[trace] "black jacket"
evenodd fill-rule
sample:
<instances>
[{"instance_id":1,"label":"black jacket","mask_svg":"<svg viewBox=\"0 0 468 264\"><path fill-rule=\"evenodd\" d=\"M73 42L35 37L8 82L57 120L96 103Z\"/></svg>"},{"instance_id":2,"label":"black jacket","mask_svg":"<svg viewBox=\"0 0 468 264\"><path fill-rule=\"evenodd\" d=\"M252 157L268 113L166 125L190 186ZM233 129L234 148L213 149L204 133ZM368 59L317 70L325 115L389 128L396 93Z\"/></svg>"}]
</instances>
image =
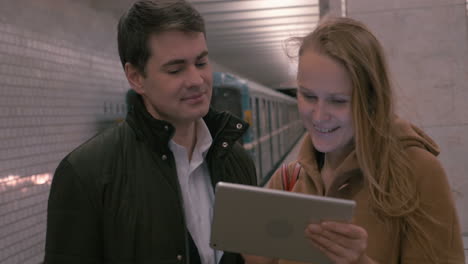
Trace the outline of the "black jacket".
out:
<instances>
[{"instance_id":1,"label":"black jacket","mask_svg":"<svg viewBox=\"0 0 468 264\"><path fill-rule=\"evenodd\" d=\"M52 264L60 263L67 264L108 263L116 264L179 263L199 263L198 253L186 228L184 213L174 158L168 144L175 130L170 123L152 118L144 107L140 97L135 95L130 99L129 112L124 122L98 135L71 152L59 165L54 176L49 197L48 210L45 263ZM213 143L206 156L213 186L219 181L256 185L256 181L254 164L248 155L237 141L249 126L241 120L227 113L219 113L211 110L204 119L213 138ZM242 259L238 254L225 253L221 261L222 264L243 263Z\"/></svg>"}]
</instances>

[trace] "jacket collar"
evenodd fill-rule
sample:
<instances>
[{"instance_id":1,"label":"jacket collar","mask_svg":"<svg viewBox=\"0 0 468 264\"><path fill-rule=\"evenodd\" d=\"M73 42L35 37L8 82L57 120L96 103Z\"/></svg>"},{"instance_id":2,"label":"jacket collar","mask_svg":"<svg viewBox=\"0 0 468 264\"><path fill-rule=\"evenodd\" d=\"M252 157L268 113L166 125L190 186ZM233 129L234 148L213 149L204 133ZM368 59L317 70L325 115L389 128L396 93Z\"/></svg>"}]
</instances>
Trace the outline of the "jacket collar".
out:
<instances>
[{"instance_id":1,"label":"jacket collar","mask_svg":"<svg viewBox=\"0 0 468 264\"><path fill-rule=\"evenodd\" d=\"M175 129L173 125L166 121L154 118L147 110L140 95L131 90L127 94L127 99L126 97L128 111L126 121L135 132L139 140L147 141L150 146L154 149L165 152L169 150L168 143L174 135ZM226 112L218 112L210 108L208 114L203 118L212 136L214 145L226 150L230 149L235 142L241 137L248 127L248 123Z\"/></svg>"},{"instance_id":2,"label":"jacket collar","mask_svg":"<svg viewBox=\"0 0 468 264\"><path fill-rule=\"evenodd\" d=\"M360 169L355 150L352 151L344 160L334 172L333 180L328 189L326 190L320 172L323 162L324 154L316 150L313 146L310 136L307 134L303 142L298 155L298 161L304 169L307 175L313 182L320 194L333 197L350 198L353 196L362 188L364 180L362 172Z\"/></svg>"},{"instance_id":3,"label":"jacket collar","mask_svg":"<svg viewBox=\"0 0 468 264\"><path fill-rule=\"evenodd\" d=\"M353 197L354 194L361 189L365 182L358 160L355 149L348 155L335 171L334 179L328 190L325 190L320 172L321 162L323 154L314 149L310 136L308 134L303 143L299 153L298 160L316 186L318 191L323 195L341 197ZM392 127L399 143L405 149L412 147L417 147L425 150L435 156L439 154L439 147L432 139L419 128L407 121L395 117L392 121Z\"/></svg>"}]
</instances>

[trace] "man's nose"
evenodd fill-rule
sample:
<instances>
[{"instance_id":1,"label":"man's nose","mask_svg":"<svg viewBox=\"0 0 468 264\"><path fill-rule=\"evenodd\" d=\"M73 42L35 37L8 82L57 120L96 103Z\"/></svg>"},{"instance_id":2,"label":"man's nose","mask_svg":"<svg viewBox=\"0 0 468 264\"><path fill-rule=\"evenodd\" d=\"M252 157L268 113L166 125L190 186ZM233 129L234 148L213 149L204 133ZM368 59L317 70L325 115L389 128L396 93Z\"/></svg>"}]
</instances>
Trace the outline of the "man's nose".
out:
<instances>
[{"instance_id":1,"label":"man's nose","mask_svg":"<svg viewBox=\"0 0 468 264\"><path fill-rule=\"evenodd\" d=\"M204 81L202 71L196 67L194 66L191 67L190 66L186 77L186 81L189 87L194 86L198 86L202 85Z\"/></svg>"}]
</instances>

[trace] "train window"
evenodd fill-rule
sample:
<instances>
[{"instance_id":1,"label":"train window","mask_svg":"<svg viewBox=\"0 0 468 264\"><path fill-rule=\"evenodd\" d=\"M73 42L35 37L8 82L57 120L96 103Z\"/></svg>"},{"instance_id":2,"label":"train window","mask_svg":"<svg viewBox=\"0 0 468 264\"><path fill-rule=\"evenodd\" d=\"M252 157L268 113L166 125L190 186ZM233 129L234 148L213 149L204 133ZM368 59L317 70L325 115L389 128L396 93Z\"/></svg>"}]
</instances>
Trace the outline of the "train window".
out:
<instances>
[{"instance_id":1,"label":"train window","mask_svg":"<svg viewBox=\"0 0 468 264\"><path fill-rule=\"evenodd\" d=\"M275 125L276 125L275 129L278 129L279 128L278 115L279 114L278 109L278 102L275 102L275 106L274 110L275 116Z\"/></svg>"},{"instance_id":2,"label":"train window","mask_svg":"<svg viewBox=\"0 0 468 264\"><path fill-rule=\"evenodd\" d=\"M215 109L219 111L227 111L231 113L240 118L244 115L242 114L241 95L240 91L237 87L225 86L221 86L213 88L213 94L211 100L211 106Z\"/></svg>"},{"instance_id":3,"label":"train window","mask_svg":"<svg viewBox=\"0 0 468 264\"><path fill-rule=\"evenodd\" d=\"M251 118L250 129L252 130L252 134L255 139L255 137L255 120L256 120L255 115L255 111L253 103L253 99L250 95L249 97L249 107L251 114Z\"/></svg>"},{"instance_id":4,"label":"train window","mask_svg":"<svg viewBox=\"0 0 468 264\"><path fill-rule=\"evenodd\" d=\"M261 134L262 136L266 134L267 128L267 124L266 111L266 100L264 99L262 99L261 104L261 118L262 116L261 124L262 132Z\"/></svg>"},{"instance_id":5,"label":"train window","mask_svg":"<svg viewBox=\"0 0 468 264\"><path fill-rule=\"evenodd\" d=\"M258 143L257 144L255 148L257 164L256 165L258 175L261 179L263 174L262 155L262 151L260 141L262 130L261 125L260 110L260 101L258 97L256 97L255 100L255 114L254 114L256 122L255 121L256 131L256 135L255 133L256 140L253 141Z\"/></svg>"},{"instance_id":6,"label":"train window","mask_svg":"<svg viewBox=\"0 0 468 264\"><path fill-rule=\"evenodd\" d=\"M280 114L279 108L280 104L279 102L276 102L275 106L276 116L276 129L279 129L281 127L280 124L279 114Z\"/></svg>"},{"instance_id":7,"label":"train window","mask_svg":"<svg viewBox=\"0 0 468 264\"><path fill-rule=\"evenodd\" d=\"M275 101L273 105L273 117L274 129L276 130L278 128L277 115L278 114L277 109L277 102Z\"/></svg>"},{"instance_id":8,"label":"train window","mask_svg":"<svg viewBox=\"0 0 468 264\"><path fill-rule=\"evenodd\" d=\"M249 99L251 105L252 117L252 128L251 126L253 139L254 141L257 137L257 131L258 127L257 122L257 108L255 99L252 95Z\"/></svg>"},{"instance_id":9,"label":"train window","mask_svg":"<svg viewBox=\"0 0 468 264\"><path fill-rule=\"evenodd\" d=\"M255 107L256 111L255 111L257 132L256 138L257 136L257 140L259 140L262 132L261 122L259 98L255 98Z\"/></svg>"},{"instance_id":10,"label":"train window","mask_svg":"<svg viewBox=\"0 0 468 264\"><path fill-rule=\"evenodd\" d=\"M287 106L288 105L284 104L282 106L282 124L285 125L287 124Z\"/></svg>"},{"instance_id":11,"label":"train window","mask_svg":"<svg viewBox=\"0 0 468 264\"><path fill-rule=\"evenodd\" d=\"M274 128L273 119L273 111L272 106L273 102L269 100L267 102L267 107L268 113L267 111L268 121L268 125L267 123L268 129L268 133L269 137L268 142L269 147L268 149L271 165L271 167L274 163L275 159L274 160L273 145L273 126Z\"/></svg>"},{"instance_id":12,"label":"train window","mask_svg":"<svg viewBox=\"0 0 468 264\"><path fill-rule=\"evenodd\" d=\"M271 126L272 132L276 130L277 126L276 121L276 103L277 102L273 101L271 103Z\"/></svg>"},{"instance_id":13,"label":"train window","mask_svg":"<svg viewBox=\"0 0 468 264\"><path fill-rule=\"evenodd\" d=\"M267 124L269 133L273 132L272 131L273 126L272 121L272 110L271 101L267 101L267 110L268 122Z\"/></svg>"},{"instance_id":14,"label":"train window","mask_svg":"<svg viewBox=\"0 0 468 264\"><path fill-rule=\"evenodd\" d=\"M280 113L279 109L280 105L280 102L276 101L275 104L275 118L276 128L275 128L277 133L276 140L275 144L278 146L278 153L280 157L283 155L283 149L281 145L281 139L280 141L281 136L281 132L280 119Z\"/></svg>"}]
</instances>

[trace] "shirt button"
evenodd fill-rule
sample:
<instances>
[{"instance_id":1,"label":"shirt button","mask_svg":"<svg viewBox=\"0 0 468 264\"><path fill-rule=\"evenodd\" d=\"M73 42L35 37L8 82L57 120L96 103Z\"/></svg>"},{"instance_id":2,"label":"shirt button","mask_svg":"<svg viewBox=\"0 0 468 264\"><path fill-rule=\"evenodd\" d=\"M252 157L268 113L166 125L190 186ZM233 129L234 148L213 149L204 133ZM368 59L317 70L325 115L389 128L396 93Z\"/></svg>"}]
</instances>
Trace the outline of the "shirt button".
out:
<instances>
[{"instance_id":1,"label":"shirt button","mask_svg":"<svg viewBox=\"0 0 468 264\"><path fill-rule=\"evenodd\" d=\"M223 149L224 148L228 147L229 144L227 142L223 142L222 145Z\"/></svg>"},{"instance_id":2,"label":"shirt button","mask_svg":"<svg viewBox=\"0 0 468 264\"><path fill-rule=\"evenodd\" d=\"M182 261L183 257L182 255L177 255L177 257L176 257L178 261Z\"/></svg>"},{"instance_id":3,"label":"shirt button","mask_svg":"<svg viewBox=\"0 0 468 264\"><path fill-rule=\"evenodd\" d=\"M162 157L162 160L167 160L167 156L166 155L162 155L161 159Z\"/></svg>"},{"instance_id":4,"label":"shirt button","mask_svg":"<svg viewBox=\"0 0 468 264\"><path fill-rule=\"evenodd\" d=\"M244 126L240 123L237 123L236 128L238 129L242 129L243 127Z\"/></svg>"}]
</instances>

